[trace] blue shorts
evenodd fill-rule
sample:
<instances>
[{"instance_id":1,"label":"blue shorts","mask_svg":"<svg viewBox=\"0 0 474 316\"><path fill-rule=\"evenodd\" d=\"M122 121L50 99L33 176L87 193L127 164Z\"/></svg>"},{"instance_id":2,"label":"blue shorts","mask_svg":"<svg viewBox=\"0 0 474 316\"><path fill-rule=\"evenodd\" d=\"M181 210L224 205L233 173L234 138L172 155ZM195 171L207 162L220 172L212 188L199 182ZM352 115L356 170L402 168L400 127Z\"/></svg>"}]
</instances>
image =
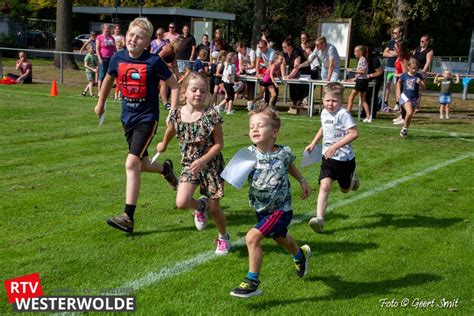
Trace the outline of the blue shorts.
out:
<instances>
[{"instance_id":1,"label":"blue shorts","mask_svg":"<svg viewBox=\"0 0 474 316\"><path fill-rule=\"evenodd\" d=\"M411 98L411 99L407 97L403 92L400 97L399 102L400 105L404 105L405 103L410 102L413 109L414 109L418 106L420 99L419 97L415 98Z\"/></svg>"},{"instance_id":2,"label":"blue shorts","mask_svg":"<svg viewBox=\"0 0 474 316\"><path fill-rule=\"evenodd\" d=\"M281 210L277 210L272 212L268 212L256 213L258 222L255 228L259 230L265 237L274 239L279 237L286 238L288 231L288 227L292 219L293 213L292 211L285 212Z\"/></svg>"},{"instance_id":3,"label":"blue shorts","mask_svg":"<svg viewBox=\"0 0 474 316\"><path fill-rule=\"evenodd\" d=\"M451 94L449 93L440 93L438 100L440 104L447 105L449 105L452 101Z\"/></svg>"},{"instance_id":4,"label":"blue shorts","mask_svg":"<svg viewBox=\"0 0 474 316\"><path fill-rule=\"evenodd\" d=\"M99 76L98 80L101 81L103 81L107 73L108 67L110 62L110 58L103 58L103 63L101 64L99 64Z\"/></svg>"}]
</instances>

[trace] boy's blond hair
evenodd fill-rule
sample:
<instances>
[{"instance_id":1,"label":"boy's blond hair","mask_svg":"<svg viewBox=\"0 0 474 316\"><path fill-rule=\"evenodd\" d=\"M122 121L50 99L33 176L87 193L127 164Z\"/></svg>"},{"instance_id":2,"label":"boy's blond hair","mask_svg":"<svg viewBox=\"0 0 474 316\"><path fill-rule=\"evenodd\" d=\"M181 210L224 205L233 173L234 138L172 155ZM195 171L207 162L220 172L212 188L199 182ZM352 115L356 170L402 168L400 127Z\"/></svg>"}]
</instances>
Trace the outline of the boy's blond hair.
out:
<instances>
[{"instance_id":1,"label":"boy's blond hair","mask_svg":"<svg viewBox=\"0 0 474 316\"><path fill-rule=\"evenodd\" d=\"M330 94L341 98L342 99L343 98L344 90L344 86L341 84L337 82L330 82L323 88L324 94Z\"/></svg>"},{"instance_id":2,"label":"boy's blond hair","mask_svg":"<svg viewBox=\"0 0 474 316\"><path fill-rule=\"evenodd\" d=\"M410 67L416 67L418 70L419 66L418 60L417 60L414 58L410 58L407 63L407 66Z\"/></svg>"},{"instance_id":3,"label":"boy's blond hair","mask_svg":"<svg viewBox=\"0 0 474 316\"><path fill-rule=\"evenodd\" d=\"M147 35L148 40L151 40L154 28L151 22L145 17L138 17L140 18L136 18L131 22L130 22L128 30L130 31L131 29L132 28L136 26L144 30L145 32L146 37Z\"/></svg>"},{"instance_id":4,"label":"boy's blond hair","mask_svg":"<svg viewBox=\"0 0 474 316\"><path fill-rule=\"evenodd\" d=\"M279 130L281 125L281 121L277 112L271 111L267 109L262 109L264 110L254 110L250 112L249 111L248 117L249 115L249 119L253 116L261 113L268 117L271 120L273 128Z\"/></svg>"}]
</instances>

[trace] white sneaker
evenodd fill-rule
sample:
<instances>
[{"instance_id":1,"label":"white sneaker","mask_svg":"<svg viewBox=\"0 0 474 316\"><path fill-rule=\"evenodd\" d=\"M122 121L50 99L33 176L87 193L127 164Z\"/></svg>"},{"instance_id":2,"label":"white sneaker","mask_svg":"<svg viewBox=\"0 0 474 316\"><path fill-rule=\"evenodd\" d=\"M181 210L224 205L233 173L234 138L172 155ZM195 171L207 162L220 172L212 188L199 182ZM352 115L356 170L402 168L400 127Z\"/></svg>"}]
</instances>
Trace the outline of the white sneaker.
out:
<instances>
[{"instance_id":1,"label":"white sneaker","mask_svg":"<svg viewBox=\"0 0 474 316\"><path fill-rule=\"evenodd\" d=\"M232 115L236 112L233 110L231 111L227 111L226 114L228 115Z\"/></svg>"},{"instance_id":2,"label":"white sneaker","mask_svg":"<svg viewBox=\"0 0 474 316\"><path fill-rule=\"evenodd\" d=\"M317 233L321 233L323 232L324 220L325 219L314 217L310 219L309 223L308 223L311 228Z\"/></svg>"},{"instance_id":3,"label":"white sneaker","mask_svg":"<svg viewBox=\"0 0 474 316\"><path fill-rule=\"evenodd\" d=\"M393 111L399 111L400 109L399 105L397 103L393 109Z\"/></svg>"},{"instance_id":4,"label":"white sneaker","mask_svg":"<svg viewBox=\"0 0 474 316\"><path fill-rule=\"evenodd\" d=\"M372 118L371 117L367 118L367 116L363 121L363 122L370 123L372 122Z\"/></svg>"},{"instance_id":5,"label":"white sneaker","mask_svg":"<svg viewBox=\"0 0 474 316\"><path fill-rule=\"evenodd\" d=\"M218 113L220 113L222 110L223 109L219 106L216 106L215 108Z\"/></svg>"},{"instance_id":6,"label":"white sneaker","mask_svg":"<svg viewBox=\"0 0 474 316\"><path fill-rule=\"evenodd\" d=\"M231 247L231 244L229 239L223 239L219 238L216 240L217 246L215 252L216 255L221 255L219 256L227 255Z\"/></svg>"},{"instance_id":7,"label":"white sneaker","mask_svg":"<svg viewBox=\"0 0 474 316\"><path fill-rule=\"evenodd\" d=\"M250 113L250 111L254 110L254 103L253 105L252 101L247 101L247 109Z\"/></svg>"},{"instance_id":8,"label":"white sneaker","mask_svg":"<svg viewBox=\"0 0 474 316\"><path fill-rule=\"evenodd\" d=\"M193 210L195 211L193 212L195 224L197 230L201 231L205 229L207 227L208 223L207 204L207 198L203 196L201 196L198 200L204 202L206 206L204 211Z\"/></svg>"},{"instance_id":9,"label":"white sneaker","mask_svg":"<svg viewBox=\"0 0 474 316\"><path fill-rule=\"evenodd\" d=\"M395 125L401 125L405 122L404 121L400 116L398 119L397 117L397 120L392 123Z\"/></svg>"},{"instance_id":10,"label":"white sneaker","mask_svg":"<svg viewBox=\"0 0 474 316\"><path fill-rule=\"evenodd\" d=\"M440 115L439 119L440 117L440 119L444 119L443 115Z\"/></svg>"},{"instance_id":11,"label":"white sneaker","mask_svg":"<svg viewBox=\"0 0 474 316\"><path fill-rule=\"evenodd\" d=\"M450 118L448 114L446 117L446 119L449 119Z\"/></svg>"}]
</instances>

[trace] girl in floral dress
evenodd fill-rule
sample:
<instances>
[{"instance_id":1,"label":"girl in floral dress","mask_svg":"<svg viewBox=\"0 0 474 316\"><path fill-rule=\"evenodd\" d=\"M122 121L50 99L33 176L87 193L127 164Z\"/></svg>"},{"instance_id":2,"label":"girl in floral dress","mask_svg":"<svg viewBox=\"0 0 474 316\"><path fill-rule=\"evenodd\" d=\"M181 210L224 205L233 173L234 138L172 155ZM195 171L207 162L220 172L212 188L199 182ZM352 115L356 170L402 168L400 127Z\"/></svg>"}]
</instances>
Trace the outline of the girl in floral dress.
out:
<instances>
[{"instance_id":1,"label":"girl in floral dress","mask_svg":"<svg viewBox=\"0 0 474 316\"><path fill-rule=\"evenodd\" d=\"M162 141L157 146L157 152L164 152L175 134L178 140L182 157L181 161L183 168L180 176L176 202L177 208L194 210L195 224L198 231L207 228L208 217L207 212L209 211L213 217L218 231L216 254L221 255L226 255L230 248L230 239L227 233L225 215L220 206L220 199L224 194L224 180L219 176L224 168L224 160L221 152L223 145L222 119L213 107L207 107L205 102L208 95L208 81L203 75L196 72L191 72L184 81L181 88L184 95L185 105L171 110L167 122L167 127ZM193 198L193 194L198 186L202 195L198 200Z\"/></svg>"}]
</instances>

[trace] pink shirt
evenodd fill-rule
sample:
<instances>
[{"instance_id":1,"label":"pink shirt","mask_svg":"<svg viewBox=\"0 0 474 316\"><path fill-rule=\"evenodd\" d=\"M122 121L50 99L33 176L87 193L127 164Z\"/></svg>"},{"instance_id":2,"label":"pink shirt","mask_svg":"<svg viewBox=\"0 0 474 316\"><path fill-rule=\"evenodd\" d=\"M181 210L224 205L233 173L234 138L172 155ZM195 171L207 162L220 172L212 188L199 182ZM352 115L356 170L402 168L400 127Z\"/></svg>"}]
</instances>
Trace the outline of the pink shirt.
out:
<instances>
[{"instance_id":1,"label":"pink shirt","mask_svg":"<svg viewBox=\"0 0 474 316\"><path fill-rule=\"evenodd\" d=\"M115 41L113 37L111 36L106 37L102 34L101 34L96 37L96 42L98 46L101 59L102 58L111 58L114 53L116 49L115 45Z\"/></svg>"}]
</instances>

